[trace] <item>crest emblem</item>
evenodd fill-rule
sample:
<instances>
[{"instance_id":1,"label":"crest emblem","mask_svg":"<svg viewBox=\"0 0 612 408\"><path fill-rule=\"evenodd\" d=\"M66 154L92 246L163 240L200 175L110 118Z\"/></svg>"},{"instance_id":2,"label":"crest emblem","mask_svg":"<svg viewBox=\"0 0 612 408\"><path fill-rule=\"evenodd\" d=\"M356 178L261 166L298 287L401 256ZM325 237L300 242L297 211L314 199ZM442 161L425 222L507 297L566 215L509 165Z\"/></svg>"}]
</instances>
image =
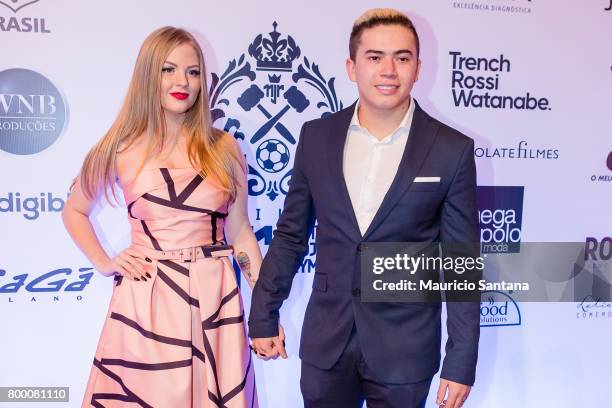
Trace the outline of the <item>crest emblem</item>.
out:
<instances>
[{"instance_id":1,"label":"crest emblem","mask_svg":"<svg viewBox=\"0 0 612 408\"><path fill-rule=\"evenodd\" d=\"M273 202L281 195L286 195L292 171L291 161L297 140L296 135L299 130L296 125L317 117L321 117L339 111L343 106L336 96L334 85L335 78L325 79L317 64L302 56L302 51L291 35L285 37L277 30L278 24L274 22L272 31L266 36L258 34L247 48L247 52L230 61L225 71L220 75L213 73L209 91L213 124L233 135L238 140L247 156L248 168L248 192L250 196L264 196Z\"/></svg>"},{"instance_id":2,"label":"crest emblem","mask_svg":"<svg viewBox=\"0 0 612 408\"><path fill-rule=\"evenodd\" d=\"M15 13L16 13L21 9L25 7L34 3L36 3L41 0L0 0L0 4L4 5Z\"/></svg>"}]
</instances>

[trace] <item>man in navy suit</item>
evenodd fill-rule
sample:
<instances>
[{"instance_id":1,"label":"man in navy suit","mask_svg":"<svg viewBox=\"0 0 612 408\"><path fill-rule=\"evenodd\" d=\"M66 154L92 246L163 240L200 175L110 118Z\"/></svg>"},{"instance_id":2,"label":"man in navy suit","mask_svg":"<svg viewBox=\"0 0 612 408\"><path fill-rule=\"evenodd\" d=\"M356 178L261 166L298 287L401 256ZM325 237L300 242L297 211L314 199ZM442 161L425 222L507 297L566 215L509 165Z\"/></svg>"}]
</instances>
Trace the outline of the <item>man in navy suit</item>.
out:
<instances>
[{"instance_id":1,"label":"man in navy suit","mask_svg":"<svg viewBox=\"0 0 612 408\"><path fill-rule=\"evenodd\" d=\"M391 9L373 9L361 16L354 24L349 43L350 56L346 64L348 75L357 85L360 99L353 106L324 118L304 123L300 134L289 192L253 293L249 324L252 347L260 355L267 357L286 356L282 334L279 330L279 309L289 294L293 278L308 245L308 235L316 215L318 223L316 238L317 258L312 293L306 311L301 340L300 357L302 361L301 387L306 407L360 407L365 398L368 407L424 407L432 378L440 367L441 303L389 302L365 303L360 300L360 253L372 242L412 242L473 243L479 240L475 198L476 175L472 140L431 117L420 108L410 94L420 70L418 34L406 15ZM446 302L448 338L436 403L449 408L461 407L474 383L479 339L479 302Z\"/></svg>"}]
</instances>

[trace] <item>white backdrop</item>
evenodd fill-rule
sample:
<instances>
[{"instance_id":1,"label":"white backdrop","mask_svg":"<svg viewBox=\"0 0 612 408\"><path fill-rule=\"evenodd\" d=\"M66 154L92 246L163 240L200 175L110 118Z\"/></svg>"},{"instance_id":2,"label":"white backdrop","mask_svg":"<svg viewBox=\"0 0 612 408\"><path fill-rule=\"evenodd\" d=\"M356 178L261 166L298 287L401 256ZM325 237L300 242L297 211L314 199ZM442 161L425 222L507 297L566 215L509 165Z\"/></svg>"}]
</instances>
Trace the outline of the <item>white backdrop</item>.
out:
<instances>
[{"instance_id":1,"label":"white backdrop","mask_svg":"<svg viewBox=\"0 0 612 408\"><path fill-rule=\"evenodd\" d=\"M264 251L282 204L295 145L278 125L255 143L249 139L268 120L258 106L247 110L239 103L239 96L254 84L265 93L259 104L272 117L288 106L278 123L297 139L302 122L351 104L356 97L356 88L343 71L352 21L366 9L382 5L371 0L337 4L329 1L289 2L263 0L258 2L142 1L4 1L0 1L0 103L0 241L0 386L70 386L71 402L55 406L79 406L110 295L111 280L96 274L82 290L65 291L69 284L81 281L91 267L66 234L57 209L90 146L110 127L123 99L139 47L148 33L163 25L182 26L195 34L205 51L209 71L221 76L235 59L237 64L228 75L249 64L238 82L228 81L216 103L226 116L215 122L238 137L254 174L250 205L251 219ZM384 5L408 12L421 35L422 70L413 94L427 112L475 139L479 186L523 186L521 241L583 241L590 236L601 242L611 235L612 165L609 117L612 104L612 11L608 11L609 0L439 0L386 1ZM466 407L580 407L609 405L612 359L609 348L612 331L612 304L560 304L520 303L521 324L483 327L476 384ZM255 362L261 407L300 407L298 346L303 314L312 281L313 264L306 262L281 313L290 357L287 361ZM480 95L547 98L547 110L455 106L452 75L498 76L498 89L473 91ZM260 33L267 39L276 21L280 41L290 35L301 52L280 71L257 70L257 60L247 50ZM114 254L129 244L125 209L102 206L94 220L107 249ZM64 111L47 99L31 112L8 105L11 95L31 95L35 73L8 69L27 69L45 76L58 90L42 92L64 100ZM501 73L454 68L451 52L474 58L501 58L510 62ZM290 152L289 162L258 163L257 147L268 140ZM293 85L310 102L304 110L287 101L283 95ZM47 148L26 145L18 155L13 149L29 136L50 142ZM60 269L41 283L26 286L41 275ZM35 130L16 131L11 123L27 123ZM44 129L40 123L55 123L59 128L64 120L63 131ZM433 406L437 382L435 378L427 407ZM248 312L250 290L242 292ZM57 200L50 210L48 192ZM25 286L9 285L25 278ZM275 89L281 93L275 103L272 96Z\"/></svg>"}]
</instances>

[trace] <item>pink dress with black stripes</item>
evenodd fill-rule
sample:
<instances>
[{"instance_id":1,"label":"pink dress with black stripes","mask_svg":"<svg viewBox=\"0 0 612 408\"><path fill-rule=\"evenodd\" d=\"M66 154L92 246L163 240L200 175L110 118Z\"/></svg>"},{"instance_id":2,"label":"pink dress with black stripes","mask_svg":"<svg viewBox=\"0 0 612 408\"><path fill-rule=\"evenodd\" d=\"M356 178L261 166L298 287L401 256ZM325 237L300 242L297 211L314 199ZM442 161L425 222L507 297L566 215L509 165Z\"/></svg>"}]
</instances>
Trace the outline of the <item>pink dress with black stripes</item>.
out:
<instances>
[{"instance_id":1,"label":"pink dress with black stripes","mask_svg":"<svg viewBox=\"0 0 612 408\"><path fill-rule=\"evenodd\" d=\"M147 271L151 277L146 281L135 281L120 277L116 278L111 301L98 346L82 406L107 407L257 407L254 372L245 332L243 308L234 270L228 257L199 257L195 259L166 259L162 256L152 257L150 253L214 245L223 245L223 225L228 206L228 195L191 168L162 169L145 169L124 191L131 225L133 247L147 253Z\"/></svg>"}]
</instances>

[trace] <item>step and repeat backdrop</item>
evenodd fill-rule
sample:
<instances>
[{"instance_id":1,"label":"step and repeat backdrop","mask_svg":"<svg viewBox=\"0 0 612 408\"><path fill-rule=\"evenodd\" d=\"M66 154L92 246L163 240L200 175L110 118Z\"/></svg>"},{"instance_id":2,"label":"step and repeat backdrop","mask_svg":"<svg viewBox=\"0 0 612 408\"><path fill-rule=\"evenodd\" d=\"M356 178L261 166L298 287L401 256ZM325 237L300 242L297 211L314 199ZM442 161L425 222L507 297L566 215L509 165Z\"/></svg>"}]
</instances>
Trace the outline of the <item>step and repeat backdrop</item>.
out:
<instances>
[{"instance_id":1,"label":"step and repeat backdrop","mask_svg":"<svg viewBox=\"0 0 612 408\"><path fill-rule=\"evenodd\" d=\"M112 280L97 273L65 233L60 214L86 152L109 128L121 105L140 45L151 31L166 24L189 29L205 49L215 126L226 130L239 141L249 164L249 202L251 223L265 254L286 195L301 123L348 107L357 97L356 86L347 79L344 67L352 21L368 8L386 6L406 12L414 21L421 37L422 67L413 95L428 113L475 139L481 236L484 242L510 245L522 242L583 242L592 258L610 259L612 240L612 127L612 6L610 0L412 0L408 1L292 2L265 0L256 2L142 1L1 0L0 5L0 351L0 386L70 386L70 402L55 404L74 408L80 404L111 292ZM588 296L576 303L527 303L515 301L510 293L491 292L481 303L482 329L477 381L466 407L573 407L608 406L612 377L612 304ZM290 359L255 363L261 407L298 407L302 405L299 390L299 335L316 265L315 230L309 250L295 278L291 295L281 311ZM92 219L105 248L114 255L130 243L126 207L100 204ZM251 292L245 284L243 294L247 314Z\"/></svg>"}]
</instances>

